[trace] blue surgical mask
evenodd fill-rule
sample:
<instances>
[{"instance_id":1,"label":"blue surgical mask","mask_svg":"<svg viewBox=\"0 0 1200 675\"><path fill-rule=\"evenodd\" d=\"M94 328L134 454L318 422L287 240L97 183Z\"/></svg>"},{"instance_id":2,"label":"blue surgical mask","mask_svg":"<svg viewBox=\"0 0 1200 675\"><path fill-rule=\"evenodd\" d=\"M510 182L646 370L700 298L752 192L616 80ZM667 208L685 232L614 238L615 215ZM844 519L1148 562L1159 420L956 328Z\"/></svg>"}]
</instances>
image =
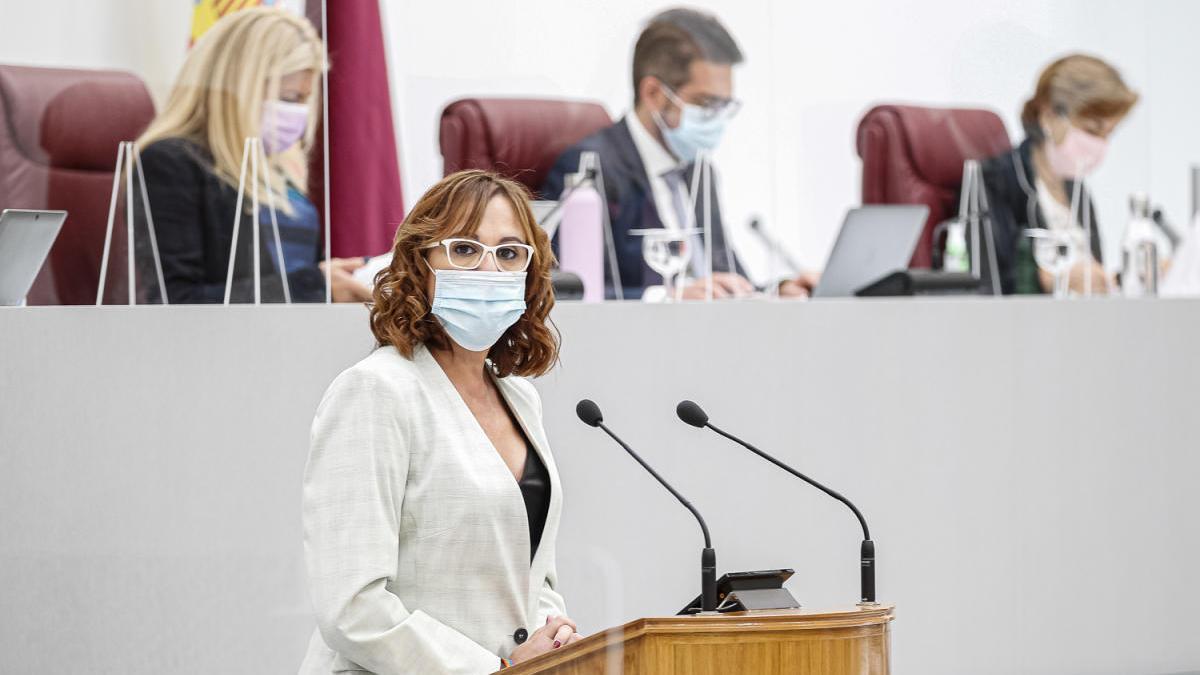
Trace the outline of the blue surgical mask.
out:
<instances>
[{"instance_id":1,"label":"blue surgical mask","mask_svg":"<svg viewBox=\"0 0 1200 675\"><path fill-rule=\"evenodd\" d=\"M672 153L683 162L694 162L700 150L711 152L718 146L728 121L728 117L723 115L712 115L699 106L680 102L681 116L679 125L673 129L668 126L657 111L652 112L653 117Z\"/></svg>"},{"instance_id":2,"label":"blue surgical mask","mask_svg":"<svg viewBox=\"0 0 1200 675\"><path fill-rule=\"evenodd\" d=\"M465 349L478 352L489 350L501 337L507 329L517 322L525 312L526 272L514 272L452 270L436 269L435 274L435 292L431 310L451 338Z\"/></svg>"}]
</instances>

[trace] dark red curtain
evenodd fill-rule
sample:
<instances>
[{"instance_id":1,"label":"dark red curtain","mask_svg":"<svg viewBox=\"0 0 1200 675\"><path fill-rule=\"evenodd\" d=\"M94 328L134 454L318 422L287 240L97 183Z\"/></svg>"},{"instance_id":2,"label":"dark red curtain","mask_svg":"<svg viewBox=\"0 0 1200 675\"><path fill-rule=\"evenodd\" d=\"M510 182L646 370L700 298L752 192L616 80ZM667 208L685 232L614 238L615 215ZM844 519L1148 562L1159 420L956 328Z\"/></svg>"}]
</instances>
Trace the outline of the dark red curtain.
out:
<instances>
[{"instance_id":1,"label":"dark red curtain","mask_svg":"<svg viewBox=\"0 0 1200 675\"><path fill-rule=\"evenodd\" d=\"M331 248L333 257L348 257L379 254L391 250L395 231L404 214L398 159L391 106L383 32L378 0L327 0L328 45L330 62L329 91L330 173ZM310 163L310 194L323 218L324 192L322 130L318 129L316 148ZM321 0L307 0L306 13L319 32L321 28Z\"/></svg>"}]
</instances>

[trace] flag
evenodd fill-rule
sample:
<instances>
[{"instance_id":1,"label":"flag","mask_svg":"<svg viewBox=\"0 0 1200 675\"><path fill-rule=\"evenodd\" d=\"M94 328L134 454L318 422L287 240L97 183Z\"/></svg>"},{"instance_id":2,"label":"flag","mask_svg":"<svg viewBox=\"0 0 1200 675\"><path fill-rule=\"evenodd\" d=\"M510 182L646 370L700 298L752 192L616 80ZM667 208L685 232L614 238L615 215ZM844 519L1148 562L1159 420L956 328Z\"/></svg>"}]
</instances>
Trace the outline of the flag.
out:
<instances>
[{"instance_id":1,"label":"flag","mask_svg":"<svg viewBox=\"0 0 1200 675\"><path fill-rule=\"evenodd\" d=\"M391 250L396 230L404 215L399 166L388 80L388 67L384 46L384 36L378 0L339 0L327 3L329 70L329 168L331 247L333 257L374 256ZM309 178L309 196L324 216L324 194L326 183L323 170L322 130L318 129L316 148L311 155ZM312 0L307 7L308 19L321 30L321 0Z\"/></svg>"},{"instance_id":2,"label":"flag","mask_svg":"<svg viewBox=\"0 0 1200 675\"><path fill-rule=\"evenodd\" d=\"M261 5L272 6L281 6L301 16L305 14L305 0L193 0L193 9L192 26L189 45L193 44L222 17L240 10Z\"/></svg>"}]
</instances>

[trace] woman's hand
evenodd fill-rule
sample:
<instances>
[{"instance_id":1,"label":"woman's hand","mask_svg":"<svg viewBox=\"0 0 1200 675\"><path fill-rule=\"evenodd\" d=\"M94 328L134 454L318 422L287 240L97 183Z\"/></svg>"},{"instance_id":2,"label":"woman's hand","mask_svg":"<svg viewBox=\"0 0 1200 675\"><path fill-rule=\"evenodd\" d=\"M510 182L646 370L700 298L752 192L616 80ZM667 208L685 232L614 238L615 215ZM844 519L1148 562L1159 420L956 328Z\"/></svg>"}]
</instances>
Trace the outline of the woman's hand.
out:
<instances>
[{"instance_id":1,"label":"woman's hand","mask_svg":"<svg viewBox=\"0 0 1200 675\"><path fill-rule=\"evenodd\" d=\"M514 664L527 660L582 639L581 635L576 632L576 623L566 616L549 616L546 624L537 630L523 643L515 648L510 655L510 659Z\"/></svg>"},{"instance_id":2,"label":"woman's hand","mask_svg":"<svg viewBox=\"0 0 1200 675\"><path fill-rule=\"evenodd\" d=\"M713 272L713 299L720 299L733 298L747 296L754 292L754 286L743 277L735 273L719 272ZM707 282L705 278L698 278L690 281L682 290L682 298L686 300L707 300ZM667 291L670 296L674 298L675 289L669 287Z\"/></svg>"},{"instance_id":3,"label":"woman's hand","mask_svg":"<svg viewBox=\"0 0 1200 675\"><path fill-rule=\"evenodd\" d=\"M372 293L368 288L353 277L353 272L365 264L362 258L343 259L339 258L334 258L327 262L323 261L317 264L324 275L328 266L333 268L329 274L331 279L331 294L333 302L369 302L372 298Z\"/></svg>"},{"instance_id":4,"label":"woman's hand","mask_svg":"<svg viewBox=\"0 0 1200 675\"><path fill-rule=\"evenodd\" d=\"M820 272L805 271L794 278L785 280L779 284L779 295L782 297L806 297L810 296L820 280Z\"/></svg>"},{"instance_id":5,"label":"woman's hand","mask_svg":"<svg viewBox=\"0 0 1200 675\"><path fill-rule=\"evenodd\" d=\"M1090 262L1092 278L1091 283L1091 291L1093 295L1106 295L1117 288L1115 281L1099 263L1093 259L1076 262L1070 271L1068 279L1068 289L1080 295L1085 291L1087 270ZM1052 275L1039 267L1038 272L1039 280L1043 289L1047 292L1053 292L1055 281Z\"/></svg>"}]
</instances>

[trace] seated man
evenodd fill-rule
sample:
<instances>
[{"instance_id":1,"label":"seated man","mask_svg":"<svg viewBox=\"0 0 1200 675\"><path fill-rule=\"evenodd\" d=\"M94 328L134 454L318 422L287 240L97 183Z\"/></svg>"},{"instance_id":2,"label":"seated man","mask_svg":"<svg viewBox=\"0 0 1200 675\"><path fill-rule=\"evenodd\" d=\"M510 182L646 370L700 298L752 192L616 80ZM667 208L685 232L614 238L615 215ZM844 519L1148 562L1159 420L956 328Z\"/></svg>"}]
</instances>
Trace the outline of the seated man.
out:
<instances>
[{"instance_id":1,"label":"seated man","mask_svg":"<svg viewBox=\"0 0 1200 675\"><path fill-rule=\"evenodd\" d=\"M736 114L740 103L733 98L732 67L744 59L732 36L715 17L691 9L671 9L653 17L636 42L633 61L634 107L633 112L568 149L557 160L540 191L544 198L557 199L564 189L565 176L578 171L581 152L596 152L600 160L624 296L640 298L646 288L663 284L661 277L643 262L641 237L629 234L631 230L661 228L676 230L704 227L703 200L697 198L693 214L687 207L698 152L715 150L727 122ZM713 176L709 194L712 230L713 296L719 298L746 295L754 290L725 239ZM706 298L705 253L697 236L689 277L693 279L682 291L684 299ZM815 281L808 275L778 283L781 295L806 296Z\"/></svg>"}]
</instances>

